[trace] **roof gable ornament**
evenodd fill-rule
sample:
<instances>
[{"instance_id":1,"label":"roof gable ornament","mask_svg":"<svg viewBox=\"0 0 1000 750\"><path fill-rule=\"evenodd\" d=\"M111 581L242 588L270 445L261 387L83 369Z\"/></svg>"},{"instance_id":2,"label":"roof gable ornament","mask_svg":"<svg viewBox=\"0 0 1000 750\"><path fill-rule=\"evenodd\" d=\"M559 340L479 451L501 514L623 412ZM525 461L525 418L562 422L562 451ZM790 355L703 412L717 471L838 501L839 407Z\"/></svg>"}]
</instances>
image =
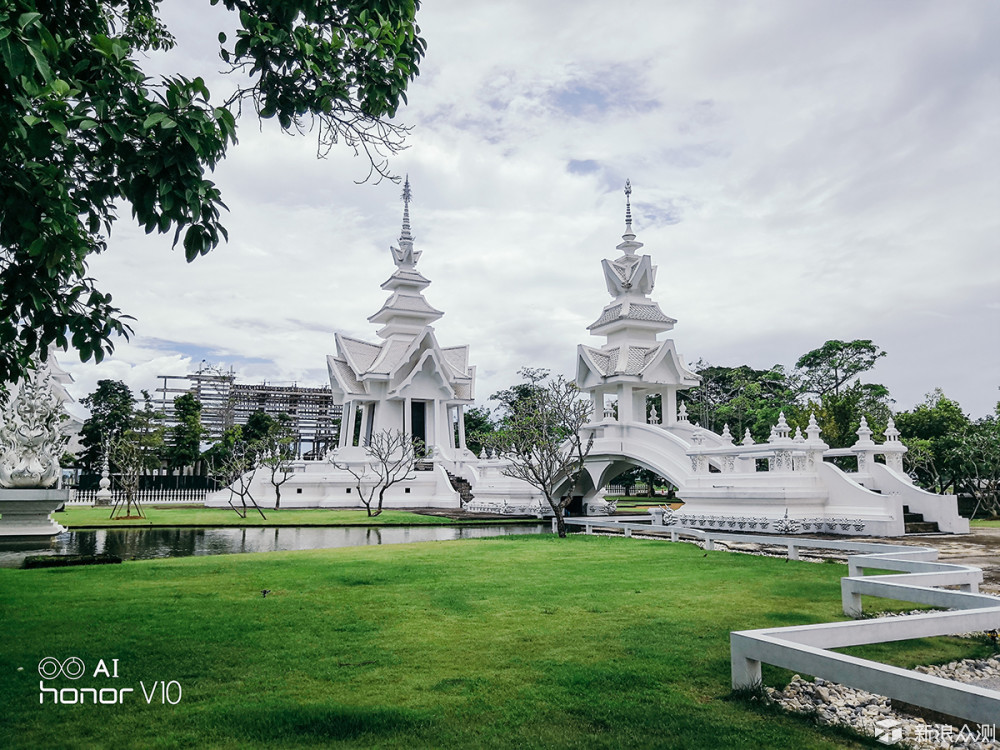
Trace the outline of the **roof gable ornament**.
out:
<instances>
[{"instance_id":1,"label":"roof gable ornament","mask_svg":"<svg viewBox=\"0 0 1000 750\"><path fill-rule=\"evenodd\" d=\"M397 267L404 268L414 268L421 255L421 251L415 251L413 245L413 238L411 234L409 211L409 205L412 199L412 192L407 174L401 197L404 203L401 233L398 248L390 246L393 260Z\"/></svg>"},{"instance_id":2,"label":"roof gable ornament","mask_svg":"<svg viewBox=\"0 0 1000 750\"><path fill-rule=\"evenodd\" d=\"M656 267L652 265L650 256L637 256L635 251L643 247L643 243L636 241L632 225L630 199L632 188L628 179L624 191L626 199L625 232L622 236L623 242L615 247L624 254L614 261L602 260L608 291L615 298L632 293L647 295L652 292L655 281Z\"/></svg>"}]
</instances>

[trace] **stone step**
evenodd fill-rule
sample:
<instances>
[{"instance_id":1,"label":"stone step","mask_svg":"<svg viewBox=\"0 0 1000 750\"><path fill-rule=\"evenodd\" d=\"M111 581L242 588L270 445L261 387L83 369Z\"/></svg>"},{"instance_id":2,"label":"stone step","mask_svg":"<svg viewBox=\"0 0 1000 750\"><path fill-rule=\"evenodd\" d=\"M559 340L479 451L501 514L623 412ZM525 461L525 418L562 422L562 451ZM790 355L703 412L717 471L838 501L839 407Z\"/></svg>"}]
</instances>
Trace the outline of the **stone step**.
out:
<instances>
[{"instance_id":1,"label":"stone step","mask_svg":"<svg viewBox=\"0 0 1000 750\"><path fill-rule=\"evenodd\" d=\"M939 528L937 522L914 522L910 523L905 523L905 534L916 534L939 533Z\"/></svg>"},{"instance_id":2,"label":"stone step","mask_svg":"<svg viewBox=\"0 0 1000 750\"><path fill-rule=\"evenodd\" d=\"M475 498L471 491L471 485L467 480L456 475L446 470L446 473L454 490L459 493L463 507Z\"/></svg>"},{"instance_id":3,"label":"stone step","mask_svg":"<svg viewBox=\"0 0 1000 750\"><path fill-rule=\"evenodd\" d=\"M923 514L915 513L904 513L904 523L920 523L924 522L924 518Z\"/></svg>"}]
</instances>

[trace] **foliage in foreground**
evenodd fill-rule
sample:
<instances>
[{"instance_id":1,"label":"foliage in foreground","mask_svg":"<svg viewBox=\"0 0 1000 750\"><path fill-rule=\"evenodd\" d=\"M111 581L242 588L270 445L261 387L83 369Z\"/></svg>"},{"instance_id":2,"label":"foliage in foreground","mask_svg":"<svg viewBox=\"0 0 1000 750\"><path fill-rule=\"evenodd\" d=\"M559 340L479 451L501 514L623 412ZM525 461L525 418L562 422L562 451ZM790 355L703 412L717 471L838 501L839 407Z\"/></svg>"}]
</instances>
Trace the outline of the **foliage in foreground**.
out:
<instances>
[{"instance_id":1,"label":"foliage in foreground","mask_svg":"<svg viewBox=\"0 0 1000 750\"><path fill-rule=\"evenodd\" d=\"M124 563L114 569L0 570L0 612L8 643L0 657L0 700L6 708L0 741L5 746L86 748L101 745L144 747L494 747L818 748L859 747L859 743L793 717L761 714L729 700L729 631L838 619L840 565L816 565L702 550L690 545L578 536L565 540L537 537ZM93 666L100 659L119 658L122 685L177 680L184 696L175 706L139 699L117 708L39 705L37 664L42 657L74 655ZM890 659L905 666L972 655L968 643L936 639L890 647ZM87 612L88 629L78 627L82 611ZM772 671L767 681L788 678ZM78 686L101 684L87 677Z\"/></svg>"},{"instance_id":2,"label":"foliage in foreground","mask_svg":"<svg viewBox=\"0 0 1000 750\"><path fill-rule=\"evenodd\" d=\"M387 177L386 156L400 149L407 130L391 121L426 49L415 21L418 0L285 0L281 2L207 1L228 9L238 29L232 42L220 33L220 55L234 73L234 91L226 100L213 99L202 77L167 76L156 82L146 77L139 64L148 51L169 51L175 41L159 18L160 0L8 0L0 6L0 203L0 383L18 380L36 351L45 359L50 344L77 349L82 360L101 360L113 347L113 338L130 333L129 321L87 274L88 257L104 251L121 204L147 232L171 233L189 262L215 248L227 234L219 219L225 207L218 187L206 177L236 141L236 119L245 105L262 118L275 118L282 130L299 133L315 125L321 156L339 141L366 156L374 173Z\"/></svg>"}]
</instances>

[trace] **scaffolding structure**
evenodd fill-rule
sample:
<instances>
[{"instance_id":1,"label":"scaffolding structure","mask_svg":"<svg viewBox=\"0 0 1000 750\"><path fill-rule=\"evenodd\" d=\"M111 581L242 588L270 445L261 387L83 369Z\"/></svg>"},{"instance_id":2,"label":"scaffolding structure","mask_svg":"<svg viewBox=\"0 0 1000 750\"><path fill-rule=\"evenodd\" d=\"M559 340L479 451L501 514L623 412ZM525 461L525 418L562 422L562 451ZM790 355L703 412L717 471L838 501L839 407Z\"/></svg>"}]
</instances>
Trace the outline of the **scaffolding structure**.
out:
<instances>
[{"instance_id":1,"label":"scaffolding structure","mask_svg":"<svg viewBox=\"0 0 1000 750\"><path fill-rule=\"evenodd\" d=\"M225 430L235 425L244 425L253 413L261 411L275 418L282 414L288 415L295 438L296 455L305 458L319 458L329 449L336 446L341 407L333 404L330 387L305 387L294 384L280 384L268 383L255 384L237 383L234 369L225 370L215 367L203 367L196 372L181 376L159 375L162 385L155 390L159 396L159 407L168 426L175 426L174 398L190 392L202 405L201 419L207 442L214 442L220 438Z\"/></svg>"}]
</instances>

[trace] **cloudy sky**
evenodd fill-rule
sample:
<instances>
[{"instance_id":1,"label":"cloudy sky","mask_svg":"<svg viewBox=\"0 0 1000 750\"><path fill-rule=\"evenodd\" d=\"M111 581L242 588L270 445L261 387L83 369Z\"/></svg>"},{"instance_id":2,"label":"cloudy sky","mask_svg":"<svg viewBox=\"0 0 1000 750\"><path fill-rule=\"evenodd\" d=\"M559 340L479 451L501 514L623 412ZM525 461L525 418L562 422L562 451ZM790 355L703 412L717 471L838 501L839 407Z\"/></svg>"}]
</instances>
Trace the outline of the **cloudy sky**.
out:
<instances>
[{"instance_id":1,"label":"cloudy sky","mask_svg":"<svg viewBox=\"0 0 1000 750\"><path fill-rule=\"evenodd\" d=\"M870 379L886 384L900 409L910 408L938 386L974 416L985 415L1000 396L1000 69L1000 4L986 0L679 0L640 2L497 0L487 3L426 1L418 17L429 51L399 119L414 128L408 147L391 165L413 184L412 225L431 304L447 313L435 326L442 346L468 343L479 374L478 401L515 381L517 369L528 364L572 375L577 343L600 344L585 331L608 300L599 261L613 256L623 230L623 182L632 179L636 233L659 268L654 298L678 322L672 336L685 359L721 365L787 365L828 339L871 338L888 353ZM373 340L375 327L365 321L386 299L379 285L393 270L388 248L398 237L402 207L397 184L359 185L367 165L342 148L317 161L313 136L291 136L242 120L239 144L214 175L227 202L230 243L189 265L166 237L147 237L123 215L107 250L89 269L135 322L136 335L100 366L61 359L76 379L75 396L86 395L99 378L121 378L135 388L155 388L157 374L184 374L205 361L234 367L243 380L322 385L335 330ZM146 61L146 69L203 75L219 99L233 85L219 74L216 34L227 25L226 13L202 0L166 0L163 15L180 42L177 50Z\"/></svg>"}]
</instances>

